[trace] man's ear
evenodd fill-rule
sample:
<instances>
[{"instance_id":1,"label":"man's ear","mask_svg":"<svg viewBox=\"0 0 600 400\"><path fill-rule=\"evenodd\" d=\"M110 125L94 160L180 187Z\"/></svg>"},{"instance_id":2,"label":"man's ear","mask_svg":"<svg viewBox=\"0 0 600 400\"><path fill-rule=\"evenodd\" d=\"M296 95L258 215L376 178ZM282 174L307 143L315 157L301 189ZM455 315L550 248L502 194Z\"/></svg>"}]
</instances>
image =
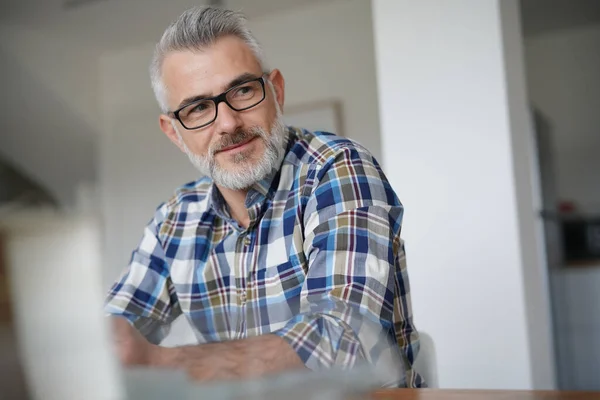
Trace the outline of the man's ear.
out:
<instances>
[{"instance_id":1,"label":"man's ear","mask_svg":"<svg viewBox=\"0 0 600 400\"><path fill-rule=\"evenodd\" d=\"M276 100L283 111L285 99L285 81L283 76L280 70L274 68L269 75L269 79L272 83L274 87L276 96Z\"/></svg>"},{"instance_id":2,"label":"man's ear","mask_svg":"<svg viewBox=\"0 0 600 400\"><path fill-rule=\"evenodd\" d=\"M163 114L162 113L159 118L159 125L161 129L166 135L181 151L185 153L185 151L181 143L178 135L174 127L173 127L171 118Z\"/></svg>"}]
</instances>

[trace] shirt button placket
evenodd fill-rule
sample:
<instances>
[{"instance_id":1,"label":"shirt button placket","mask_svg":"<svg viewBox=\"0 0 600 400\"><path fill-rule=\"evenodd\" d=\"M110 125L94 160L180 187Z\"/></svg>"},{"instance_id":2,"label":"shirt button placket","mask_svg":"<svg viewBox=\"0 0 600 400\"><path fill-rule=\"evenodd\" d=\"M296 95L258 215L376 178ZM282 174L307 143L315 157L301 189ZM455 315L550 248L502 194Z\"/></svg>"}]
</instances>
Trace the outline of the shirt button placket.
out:
<instances>
[{"instance_id":1,"label":"shirt button placket","mask_svg":"<svg viewBox=\"0 0 600 400\"><path fill-rule=\"evenodd\" d=\"M243 242L244 246L246 249L251 245L252 241L250 234L249 234L244 237ZM247 292L247 287L243 287L243 291L241 294L241 300L243 305L247 304L246 303L247 297L246 290ZM248 252L247 257L247 263L249 263L252 258L250 254Z\"/></svg>"}]
</instances>

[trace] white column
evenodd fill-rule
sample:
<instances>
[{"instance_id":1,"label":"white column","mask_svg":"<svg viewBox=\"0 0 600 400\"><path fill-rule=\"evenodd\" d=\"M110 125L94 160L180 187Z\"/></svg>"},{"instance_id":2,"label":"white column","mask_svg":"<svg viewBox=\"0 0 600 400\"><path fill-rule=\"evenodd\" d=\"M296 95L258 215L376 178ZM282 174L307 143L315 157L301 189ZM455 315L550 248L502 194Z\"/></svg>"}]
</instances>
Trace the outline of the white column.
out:
<instances>
[{"instance_id":1,"label":"white column","mask_svg":"<svg viewBox=\"0 0 600 400\"><path fill-rule=\"evenodd\" d=\"M403 235L406 241L415 319L418 328L433 336L440 387L529 389L554 387L554 380L550 314L540 238L536 229L535 204L539 199L531 188L535 180L531 125L529 121L523 71L518 6L516 0L372 0L377 66L384 169L405 207Z\"/></svg>"}]
</instances>

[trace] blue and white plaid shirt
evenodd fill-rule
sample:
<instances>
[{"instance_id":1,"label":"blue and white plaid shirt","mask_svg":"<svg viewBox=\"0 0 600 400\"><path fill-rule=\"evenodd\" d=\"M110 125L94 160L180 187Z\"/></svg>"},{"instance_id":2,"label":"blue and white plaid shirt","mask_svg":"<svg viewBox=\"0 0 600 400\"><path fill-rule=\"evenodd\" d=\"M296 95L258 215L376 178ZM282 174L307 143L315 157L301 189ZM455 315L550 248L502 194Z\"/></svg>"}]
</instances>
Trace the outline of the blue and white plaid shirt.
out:
<instances>
[{"instance_id":1,"label":"blue and white plaid shirt","mask_svg":"<svg viewBox=\"0 0 600 400\"><path fill-rule=\"evenodd\" d=\"M193 328L199 343L240 339L270 333L278 335L288 342L307 366L314 370L335 366L350 367L362 361L385 366L384 359L395 358L399 373L394 382L402 386L420 387L424 382L411 368L418 349L418 335L413 323L404 249L400 236L403 208L375 159L365 148L347 139L330 134L288 128L286 155L280 168L250 189L246 201L251 224L245 229L230 217L224 199L208 177L180 187L172 199L159 207L123 275L109 292L106 308L110 314L124 316L152 343L160 343L168 333L170 324L183 313Z\"/></svg>"}]
</instances>

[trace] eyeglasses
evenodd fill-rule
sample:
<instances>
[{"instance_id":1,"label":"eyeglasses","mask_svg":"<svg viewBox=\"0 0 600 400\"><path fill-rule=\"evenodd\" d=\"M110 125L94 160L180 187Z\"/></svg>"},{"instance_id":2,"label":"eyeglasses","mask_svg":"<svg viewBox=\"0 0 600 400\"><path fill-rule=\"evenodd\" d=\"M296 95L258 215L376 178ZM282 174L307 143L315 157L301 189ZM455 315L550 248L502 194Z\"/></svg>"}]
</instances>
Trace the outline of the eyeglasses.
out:
<instances>
[{"instance_id":1,"label":"eyeglasses","mask_svg":"<svg viewBox=\"0 0 600 400\"><path fill-rule=\"evenodd\" d=\"M218 105L222 102L226 103L232 110L240 112L256 106L265 99L265 84L264 77L262 76L239 84L229 89L223 93L215 97L198 100L188 104L171 113L182 125L185 129L192 130L199 129L211 124L217 119L218 113Z\"/></svg>"}]
</instances>

